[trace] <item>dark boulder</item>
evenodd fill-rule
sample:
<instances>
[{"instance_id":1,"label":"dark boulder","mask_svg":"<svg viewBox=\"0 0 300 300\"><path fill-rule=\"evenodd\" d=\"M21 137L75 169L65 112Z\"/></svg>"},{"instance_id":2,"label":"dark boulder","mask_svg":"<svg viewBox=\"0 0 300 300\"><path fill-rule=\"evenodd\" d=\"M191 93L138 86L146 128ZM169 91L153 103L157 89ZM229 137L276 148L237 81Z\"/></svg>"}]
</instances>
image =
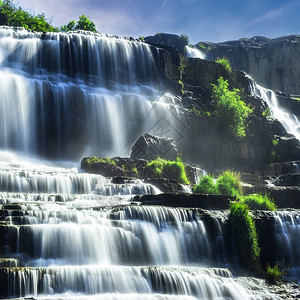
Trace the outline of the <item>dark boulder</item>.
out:
<instances>
[{"instance_id":1,"label":"dark boulder","mask_svg":"<svg viewBox=\"0 0 300 300\"><path fill-rule=\"evenodd\" d=\"M170 138L156 136L148 133L141 136L133 146L131 154L131 158L138 159L145 159L150 161L155 159L158 157L170 160L174 160L178 157L179 153L178 154L177 148L174 141Z\"/></svg>"}]
</instances>

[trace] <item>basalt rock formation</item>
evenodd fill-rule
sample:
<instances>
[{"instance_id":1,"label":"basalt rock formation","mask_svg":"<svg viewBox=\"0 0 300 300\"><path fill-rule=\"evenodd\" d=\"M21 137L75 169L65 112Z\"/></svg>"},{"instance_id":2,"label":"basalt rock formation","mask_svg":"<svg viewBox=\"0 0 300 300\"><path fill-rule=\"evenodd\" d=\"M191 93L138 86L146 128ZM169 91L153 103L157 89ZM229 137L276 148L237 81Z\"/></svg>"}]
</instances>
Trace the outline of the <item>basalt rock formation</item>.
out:
<instances>
[{"instance_id":1,"label":"basalt rock formation","mask_svg":"<svg viewBox=\"0 0 300 300\"><path fill-rule=\"evenodd\" d=\"M217 43L199 43L203 45L201 50L203 51L203 46L206 48L206 58L209 60L214 60L219 57L228 57L234 69L243 70L249 74L260 84L268 88L294 94L300 94L300 87L299 83L300 71L300 64L299 60L300 54L300 35L290 35L272 39L258 36L248 39L244 38L237 41L232 41Z\"/></svg>"}]
</instances>

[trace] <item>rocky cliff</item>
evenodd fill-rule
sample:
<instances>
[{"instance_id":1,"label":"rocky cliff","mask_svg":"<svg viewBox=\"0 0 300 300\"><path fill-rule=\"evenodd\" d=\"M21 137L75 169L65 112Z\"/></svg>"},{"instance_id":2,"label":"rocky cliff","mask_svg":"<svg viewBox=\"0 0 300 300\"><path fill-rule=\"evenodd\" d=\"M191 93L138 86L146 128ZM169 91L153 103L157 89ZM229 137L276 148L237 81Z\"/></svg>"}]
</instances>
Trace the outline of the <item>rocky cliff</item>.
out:
<instances>
[{"instance_id":1,"label":"rocky cliff","mask_svg":"<svg viewBox=\"0 0 300 300\"><path fill-rule=\"evenodd\" d=\"M214 43L202 42L197 45L201 50L206 52L206 58L209 60L214 60L219 57L227 57L230 61L234 69L245 71L252 76L254 80L263 86L274 90L278 90L293 94L300 95L300 86L299 82L300 74L300 35L291 35L272 39L257 36L249 39L244 38L237 41L231 41L219 43Z\"/></svg>"}]
</instances>

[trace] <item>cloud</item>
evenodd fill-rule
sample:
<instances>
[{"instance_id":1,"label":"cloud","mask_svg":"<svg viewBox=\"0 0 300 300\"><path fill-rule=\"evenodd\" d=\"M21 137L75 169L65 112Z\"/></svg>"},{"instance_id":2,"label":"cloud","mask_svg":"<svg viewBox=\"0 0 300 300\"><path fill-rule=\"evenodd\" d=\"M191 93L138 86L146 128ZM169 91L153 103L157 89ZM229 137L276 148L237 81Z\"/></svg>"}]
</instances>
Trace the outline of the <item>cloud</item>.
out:
<instances>
[{"instance_id":1,"label":"cloud","mask_svg":"<svg viewBox=\"0 0 300 300\"><path fill-rule=\"evenodd\" d=\"M297 1L293 1L282 6L277 9L272 10L268 11L265 13L256 18L247 24L247 28L257 25L266 21L271 21L276 19L284 15L289 11L295 6L300 3Z\"/></svg>"}]
</instances>

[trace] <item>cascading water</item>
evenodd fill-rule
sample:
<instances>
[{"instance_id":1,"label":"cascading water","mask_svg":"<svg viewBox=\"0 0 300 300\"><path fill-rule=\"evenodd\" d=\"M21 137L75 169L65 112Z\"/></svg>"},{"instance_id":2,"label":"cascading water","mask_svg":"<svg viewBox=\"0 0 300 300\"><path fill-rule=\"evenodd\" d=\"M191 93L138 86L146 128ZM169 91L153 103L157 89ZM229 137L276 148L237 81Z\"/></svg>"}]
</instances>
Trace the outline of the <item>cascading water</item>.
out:
<instances>
[{"instance_id":1,"label":"cascading water","mask_svg":"<svg viewBox=\"0 0 300 300\"><path fill-rule=\"evenodd\" d=\"M205 54L200 50L199 49L187 46L185 48L187 57L196 58L205 59Z\"/></svg>"},{"instance_id":2,"label":"cascading water","mask_svg":"<svg viewBox=\"0 0 300 300\"><path fill-rule=\"evenodd\" d=\"M299 141L300 139L300 121L297 116L291 113L287 112L278 104L278 100L276 94L271 90L264 88L261 86L255 83L254 88L254 93L257 97L258 96L264 100L270 108L272 116L273 117L280 121L288 133L293 134Z\"/></svg>"},{"instance_id":3,"label":"cascading water","mask_svg":"<svg viewBox=\"0 0 300 300\"><path fill-rule=\"evenodd\" d=\"M290 277L297 278L300 283L300 218L299 211L281 211L275 213L275 240L277 252L277 259L280 263L283 262L289 267L288 274Z\"/></svg>"},{"instance_id":4,"label":"cascading water","mask_svg":"<svg viewBox=\"0 0 300 300\"><path fill-rule=\"evenodd\" d=\"M24 153L28 155L35 155L58 159L80 159L85 155L124 156L129 154L133 144L141 134L151 131L157 122L162 118L172 125L172 112L176 113L173 97L165 91L161 83L162 79L156 67L160 58L158 51L144 43L100 35L85 34L76 32L64 34L60 33L31 33L22 29L0 27L0 134L0 147ZM172 138L172 126L169 127L168 133Z\"/></svg>"},{"instance_id":5,"label":"cascading water","mask_svg":"<svg viewBox=\"0 0 300 300\"><path fill-rule=\"evenodd\" d=\"M156 123L163 117L172 137L173 116L177 113L173 97L165 93L157 67L160 59L158 50L143 43L129 40L84 33L56 33L38 34L19 29L0 27L0 145L1 149L0 186L0 294L1 298L30 297L41 299L260 299L278 299L261 286L258 290L256 281L251 284L251 279L235 278L226 267L231 259L226 246L223 220L226 216L226 212L208 213L198 210L143 206L138 203L130 203L134 195L159 193L157 189L138 180L125 184L114 184L104 176L81 173L76 169L48 166L41 162L24 164L17 160L23 155L60 159L77 159L89 154L108 155L125 155L140 134L151 131Z\"/></svg>"}]
</instances>

